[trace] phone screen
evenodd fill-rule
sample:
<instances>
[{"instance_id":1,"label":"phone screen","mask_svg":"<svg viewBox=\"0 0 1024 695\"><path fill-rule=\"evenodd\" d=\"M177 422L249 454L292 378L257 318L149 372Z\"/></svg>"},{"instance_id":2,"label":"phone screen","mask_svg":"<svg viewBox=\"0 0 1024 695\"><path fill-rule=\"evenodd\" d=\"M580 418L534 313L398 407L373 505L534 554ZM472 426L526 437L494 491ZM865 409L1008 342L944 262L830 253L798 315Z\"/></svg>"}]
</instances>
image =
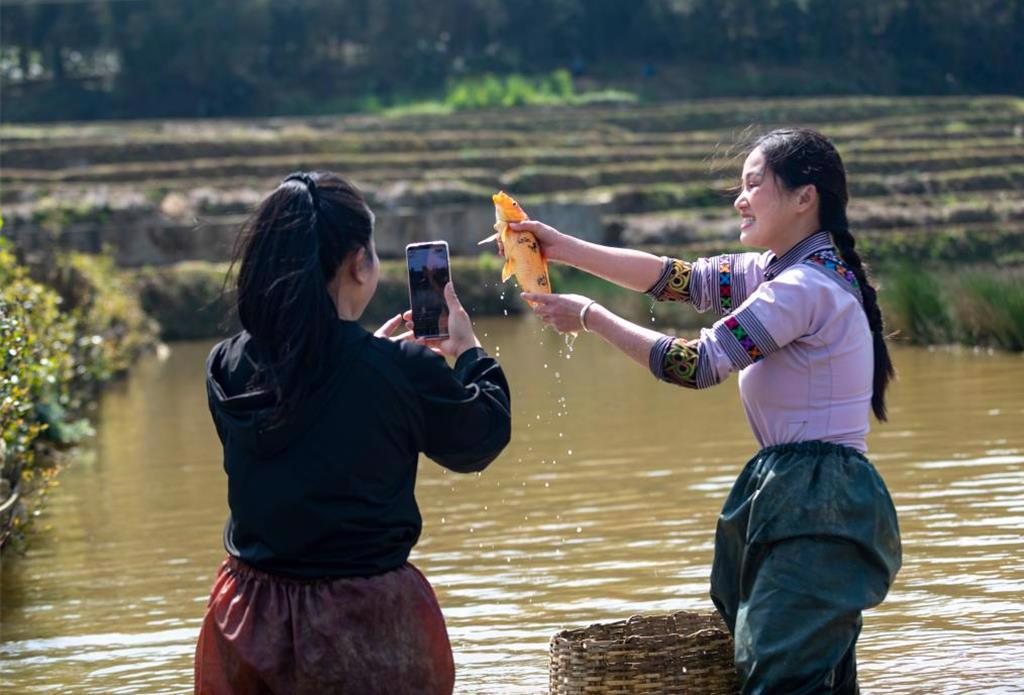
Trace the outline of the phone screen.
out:
<instances>
[{"instance_id":1,"label":"phone screen","mask_svg":"<svg viewBox=\"0 0 1024 695\"><path fill-rule=\"evenodd\" d=\"M407 260L411 309L413 314L414 332L417 337L448 337L448 308L444 298L443 290L450 278L448 250L447 244L443 242L433 242L407 246Z\"/></svg>"}]
</instances>

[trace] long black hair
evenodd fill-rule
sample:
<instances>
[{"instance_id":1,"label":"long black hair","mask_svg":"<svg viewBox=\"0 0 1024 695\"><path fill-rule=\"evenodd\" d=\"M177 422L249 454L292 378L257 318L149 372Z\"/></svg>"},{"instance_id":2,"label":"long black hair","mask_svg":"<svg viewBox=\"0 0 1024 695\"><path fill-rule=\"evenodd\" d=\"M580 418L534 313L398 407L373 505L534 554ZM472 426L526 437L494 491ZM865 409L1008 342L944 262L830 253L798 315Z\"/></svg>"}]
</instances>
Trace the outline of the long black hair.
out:
<instances>
[{"instance_id":1,"label":"long black hair","mask_svg":"<svg viewBox=\"0 0 1024 695\"><path fill-rule=\"evenodd\" d=\"M849 198L845 168L837 150L831 142L819 132L809 129L778 129L763 135L753 143L753 148L760 147L769 171L774 174L784 187L791 190L806 185L813 185L817 190L819 201L819 228L829 232L842 259L855 274L863 297L863 306L873 338L874 362L872 409L878 421L887 421L885 391L895 372L885 341L883 320L875 288L870 284L867 270L855 248L855 239L850 230L846 210Z\"/></svg>"},{"instance_id":2,"label":"long black hair","mask_svg":"<svg viewBox=\"0 0 1024 695\"><path fill-rule=\"evenodd\" d=\"M347 256L360 248L370 249L374 217L360 191L342 177L326 172L299 172L289 175L259 206L242 228L235 242L231 268L237 264L237 310L241 325L252 337L259 359L254 384L274 392L278 403L268 428L286 423L298 404L318 386L326 362L325 353L334 323L338 320L336 307L329 294L328 285Z\"/></svg>"}]
</instances>

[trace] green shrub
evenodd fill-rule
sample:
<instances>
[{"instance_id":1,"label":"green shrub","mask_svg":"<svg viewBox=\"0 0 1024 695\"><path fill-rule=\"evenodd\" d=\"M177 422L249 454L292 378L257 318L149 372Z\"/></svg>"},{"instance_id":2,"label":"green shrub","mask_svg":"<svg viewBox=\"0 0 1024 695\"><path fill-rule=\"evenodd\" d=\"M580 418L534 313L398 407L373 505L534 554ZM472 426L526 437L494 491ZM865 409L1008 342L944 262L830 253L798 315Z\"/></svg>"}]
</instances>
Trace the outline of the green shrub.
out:
<instances>
[{"instance_id":1,"label":"green shrub","mask_svg":"<svg viewBox=\"0 0 1024 695\"><path fill-rule=\"evenodd\" d=\"M60 311L60 295L30 278L26 269L18 263L6 244L0 242L0 435L7 446L7 469L4 473L9 480L17 470L25 470L25 477L30 477L34 468L35 452L33 445L40 437L46 436L53 423L47 421L46 413L54 407L70 405L70 388L76 377L75 351L79 340L74 319Z\"/></svg>"},{"instance_id":2,"label":"green shrub","mask_svg":"<svg viewBox=\"0 0 1024 695\"><path fill-rule=\"evenodd\" d=\"M881 299L888 327L899 331L902 338L914 344L940 344L954 342L1020 351L1024 348L1024 271L1011 268L989 267L951 272L950 266L925 269L916 263L886 269L879 282Z\"/></svg>"},{"instance_id":3,"label":"green shrub","mask_svg":"<svg viewBox=\"0 0 1024 695\"><path fill-rule=\"evenodd\" d=\"M31 276L57 292L61 299L61 310L72 318L79 338L76 354L76 377L80 382L99 383L126 372L139 355L154 346L159 326L143 309L128 273L117 268L111 256L86 254L77 252L61 252L44 263L38 262L30 266Z\"/></svg>"},{"instance_id":4,"label":"green shrub","mask_svg":"<svg viewBox=\"0 0 1024 695\"><path fill-rule=\"evenodd\" d=\"M87 420L80 417L85 403L97 391L101 383L126 370L133 359L155 341L155 323L144 315L131 288L109 258L90 257L82 254L63 254L31 269L19 263L7 242L0 238L0 439L4 444L2 478L7 486L23 482L22 494L32 495L28 507L37 506L56 470L54 458L40 453L74 445L92 431ZM25 517L17 514L16 523ZM54 282L53 287L40 279Z\"/></svg>"},{"instance_id":5,"label":"green shrub","mask_svg":"<svg viewBox=\"0 0 1024 695\"><path fill-rule=\"evenodd\" d=\"M558 70L548 75L531 78L516 73L503 77L490 74L461 78L450 83L443 103L455 110L464 110L549 104L572 104L576 98L571 75L566 70Z\"/></svg>"},{"instance_id":6,"label":"green shrub","mask_svg":"<svg viewBox=\"0 0 1024 695\"><path fill-rule=\"evenodd\" d=\"M890 330L894 328L904 337L916 344L937 344L949 342L952 337L952 322L942 285L932 274L917 264L905 264L887 273L884 281L879 282L880 294L887 326Z\"/></svg>"},{"instance_id":7,"label":"green shrub","mask_svg":"<svg viewBox=\"0 0 1024 695\"><path fill-rule=\"evenodd\" d=\"M958 339L969 344L986 345L1014 351L1024 350L1024 273L1014 271L998 274L991 271L971 271L957 277L953 294L953 303Z\"/></svg>"}]
</instances>

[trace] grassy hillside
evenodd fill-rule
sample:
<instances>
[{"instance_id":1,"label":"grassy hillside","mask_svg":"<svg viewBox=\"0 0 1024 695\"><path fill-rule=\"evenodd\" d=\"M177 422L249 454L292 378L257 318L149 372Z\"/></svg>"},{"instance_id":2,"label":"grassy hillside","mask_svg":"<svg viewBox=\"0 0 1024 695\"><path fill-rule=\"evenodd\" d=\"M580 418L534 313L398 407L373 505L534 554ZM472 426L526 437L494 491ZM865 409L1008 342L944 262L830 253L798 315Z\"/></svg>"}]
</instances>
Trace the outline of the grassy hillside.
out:
<instances>
[{"instance_id":1,"label":"grassy hillside","mask_svg":"<svg viewBox=\"0 0 1024 695\"><path fill-rule=\"evenodd\" d=\"M587 211L564 215L564 231L611 243L690 257L736 247L736 220L728 190L738 177L745 138L774 126L793 125L817 127L835 140L847 164L851 183L850 219L866 256L880 271L907 275L907 260L932 273L951 263L975 265L999 281L1024 261L1024 100L1008 97L709 100L650 105L527 108L438 114L291 119L132 122L0 127L0 203L9 225L3 230L21 246L43 254L60 245L90 252L108 248L125 264L174 264L187 277L205 277L184 261L222 262L243 216L290 170L322 168L340 172L360 184L378 214L378 244L392 257L420 234L484 237L491 193L501 187L520 198L527 210ZM151 278L174 270L146 270ZM454 229L464 219L473 229Z\"/></svg>"}]
</instances>

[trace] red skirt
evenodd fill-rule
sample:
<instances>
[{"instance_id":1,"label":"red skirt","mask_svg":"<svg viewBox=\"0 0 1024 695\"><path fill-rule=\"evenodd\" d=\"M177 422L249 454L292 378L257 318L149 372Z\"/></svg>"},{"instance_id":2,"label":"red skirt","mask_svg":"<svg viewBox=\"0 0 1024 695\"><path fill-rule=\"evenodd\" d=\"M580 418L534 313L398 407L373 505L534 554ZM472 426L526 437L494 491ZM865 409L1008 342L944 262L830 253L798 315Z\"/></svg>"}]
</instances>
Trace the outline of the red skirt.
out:
<instances>
[{"instance_id":1,"label":"red skirt","mask_svg":"<svg viewBox=\"0 0 1024 695\"><path fill-rule=\"evenodd\" d=\"M444 619L432 588L421 572L410 563L388 573L372 577L307 580L287 578L262 572L231 556L222 563L215 581L198 640L195 661L195 695L370 695L379 694L451 695L454 684L454 664Z\"/></svg>"}]
</instances>

